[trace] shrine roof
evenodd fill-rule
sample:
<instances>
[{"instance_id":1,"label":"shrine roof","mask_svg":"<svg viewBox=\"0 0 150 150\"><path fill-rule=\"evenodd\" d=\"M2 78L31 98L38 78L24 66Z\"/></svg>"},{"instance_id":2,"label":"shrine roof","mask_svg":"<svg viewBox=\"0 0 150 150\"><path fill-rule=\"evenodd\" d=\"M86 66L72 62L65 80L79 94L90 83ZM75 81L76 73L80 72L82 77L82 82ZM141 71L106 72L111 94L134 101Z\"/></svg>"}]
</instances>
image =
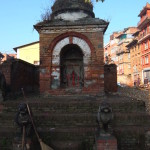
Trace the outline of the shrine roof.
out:
<instances>
[{"instance_id":1,"label":"shrine roof","mask_svg":"<svg viewBox=\"0 0 150 150\"><path fill-rule=\"evenodd\" d=\"M42 28L43 27L54 27L69 26L80 26L95 25L99 25L105 28L104 33L107 28L109 24L110 23L106 21L98 18L88 18L84 19L86 18L74 21L68 21L56 19L55 20L51 20L40 22L35 25L34 26L35 29L38 30Z\"/></svg>"},{"instance_id":2,"label":"shrine roof","mask_svg":"<svg viewBox=\"0 0 150 150\"><path fill-rule=\"evenodd\" d=\"M90 14L91 17L94 17L95 16L93 10L93 5L91 3L87 2L84 1L86 0L56 0L53 6L52 7L52 17L65 11L79 11L81 10L89 14Z\"/></svg>"}]
</instances>

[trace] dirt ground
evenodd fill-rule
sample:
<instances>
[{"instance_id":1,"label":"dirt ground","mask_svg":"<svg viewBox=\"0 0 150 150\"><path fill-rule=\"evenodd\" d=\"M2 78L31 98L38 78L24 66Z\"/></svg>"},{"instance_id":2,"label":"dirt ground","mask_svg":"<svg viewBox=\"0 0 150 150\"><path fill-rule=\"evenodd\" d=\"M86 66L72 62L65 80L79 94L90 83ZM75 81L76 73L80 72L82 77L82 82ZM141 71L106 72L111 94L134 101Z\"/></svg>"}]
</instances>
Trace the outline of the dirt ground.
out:
<instances>
[{"instance_id":1,"label":"dirt ground","mask_svg":"<svg viewBox=\"0 0 150 150\"><path fill-rule=\"evenodd\" d=\"M118 91L117 94L124 96L128 96L134 98L138 99L136 100L141 100L145 101L147 110L150 114L150 90L142 88L143 89L140 89L136 87L118 87Z\"/></svg>"}]
</instances>

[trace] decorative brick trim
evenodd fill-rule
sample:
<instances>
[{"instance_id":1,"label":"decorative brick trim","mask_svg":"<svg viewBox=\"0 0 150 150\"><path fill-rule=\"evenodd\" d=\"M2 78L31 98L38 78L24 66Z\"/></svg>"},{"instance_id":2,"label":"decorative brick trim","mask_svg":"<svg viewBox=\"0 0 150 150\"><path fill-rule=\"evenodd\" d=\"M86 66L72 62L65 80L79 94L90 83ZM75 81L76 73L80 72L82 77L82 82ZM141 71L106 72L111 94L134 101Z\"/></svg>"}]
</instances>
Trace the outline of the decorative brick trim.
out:
<instances>
[{"instance_id":1,"label":"decorative brick trim","mask_svg":"<svg viewBox=\"0 0 150 150\"><path fill-rule=\"evenodd\" d=\"M69 43L72 44L73 42L73 37L71 35L69 38Z\"/></svg>"},{"instance_id":2,"label":"decorative brick trim","mask_svg":"<svg viewBox=\"0 0 150 150\"><path fill-rule=\"evenodd\" d=\"M56 37L51 43L48 49L51 50L53 50L56 44L61 40L67 37L76 37L83 39L85 42L86 40L86 42L89 46L92 52L93 51L94 51L95 48L94 47L90 40L88 39L89 38L84 35L80 33L76 32L67 32L65 33L64 33ZM72 38L68 38L70 39Z\"/></svg>"}]
</instances>

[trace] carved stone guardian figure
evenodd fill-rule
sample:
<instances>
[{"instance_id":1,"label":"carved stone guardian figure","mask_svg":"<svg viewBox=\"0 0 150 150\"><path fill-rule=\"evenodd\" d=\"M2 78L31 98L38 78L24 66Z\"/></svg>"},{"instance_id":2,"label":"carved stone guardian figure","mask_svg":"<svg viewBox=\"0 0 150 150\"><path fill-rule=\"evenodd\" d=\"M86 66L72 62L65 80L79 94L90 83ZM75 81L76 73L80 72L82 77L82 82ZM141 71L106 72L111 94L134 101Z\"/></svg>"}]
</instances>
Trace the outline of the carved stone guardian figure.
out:
<instances>
[{"instance_id":1,"label":"carved stone guardian figure","mask_svg":"<svg viewBox=\"0 0 150 150\"><path fill-rule=\"evenodd\" d=\"M96 141L95 148L97 150L107 149L108 150L118 150L117 145L117 140L115 136L113 136L111 128L111 122L113 118L113 114L112 109L110 105L110 104L105 101L104 101L100 104L97 116L98 126L98 133L95 140Z\"/></svg>"},{"instance_id":2,"label":"carved stone guardian figure","mask_svg":"<svg viewBox=\"0 0 150 150\"><path fill-rule=\"evenodd\" d=\"M113 118L112 108L111 107L108 103L103 101L99 107L98 113L97 116L97 120L99 125L100 131L100 135L105 134L103 135L108 135L109 133L109 127L108 127Z\"/></svg>"},{"instance_id":3,"label":"carved stone guardian figure","mask_svg":"<svg viewBox=\"0 0 150 150\"><path fill-rule=\"evenodd\" d=\"M32 125L28 111L27 106L25 103L21 103L18 108L18 111L15 117L15 122L17 127L16 136L14 140L14 144L12 145L14 145L13 150L21 150L21 148L25 150L30 150L31 140L31 133Z\"/></svg>"}]
</instances>

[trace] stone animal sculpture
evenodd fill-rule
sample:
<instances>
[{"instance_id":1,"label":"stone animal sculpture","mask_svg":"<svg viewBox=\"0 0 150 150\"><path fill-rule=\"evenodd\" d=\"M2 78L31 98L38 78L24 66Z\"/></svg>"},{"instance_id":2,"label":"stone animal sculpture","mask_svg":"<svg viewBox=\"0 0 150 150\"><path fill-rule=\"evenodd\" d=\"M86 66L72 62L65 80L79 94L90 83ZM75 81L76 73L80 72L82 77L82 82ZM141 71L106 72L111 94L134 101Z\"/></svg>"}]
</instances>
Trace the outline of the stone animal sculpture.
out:
<instances>
[{"instance_id":1,"label":"stone animal sculpture","mask_svg":"<svg viewBox=\"0 0 150 150\"><path fill-rule=\"evenodd\" d=\"M15 120L16 123L20 129L20 135L22 135L23 130L23 126L25 126L26 130L26 137L29 137L31 132L32 125L28 111L27 106L25 103L21 103L18 108L18 111L16 115Z\"/></svg>"},{"instance_id":2,"label":"stone animal sculpture","mask_svg":"<svg viewBox=\"0 0 150 150\"><path fill-rule=\"evenodd\" d=\"M97 120L102 134L103 131L104 134L110 132L108 130L108 126L112 119L113 119L113 115L111 106L106 102L102 102L99 107L98 113L97 116ZM102 124L102 128L101 129L100 124Z\"/></svg>"},{"instance_id":3,"label":"stone animal sculpture","mask_svg":"<svg viewBox=\"0 0 150 150\"><path fill-rule=\"evenodd\" d=\"M15 122L17 125L16 136L14 140L14 143L16 143L20 144L21 139L22 140L21 147L22 145L22 149L20 150L30 150L31 146L31 141L32 127L32 123L28 112L27 105L25 103L21 103L18 108L18 111L15 117ZM13 148L16 150L16 147Z\"/></svg>"},{"instance_id":4,"label":"stone animal sculpture","mask_svg":"<svg viewBox=\"0 0 150 150\"><path fill-rule=\"evenodd\" d=\"M4 75L0 70L0 92L2 93L2 97L4 101L6 94L6 80Z\"/></svg>"}]
</instances>

